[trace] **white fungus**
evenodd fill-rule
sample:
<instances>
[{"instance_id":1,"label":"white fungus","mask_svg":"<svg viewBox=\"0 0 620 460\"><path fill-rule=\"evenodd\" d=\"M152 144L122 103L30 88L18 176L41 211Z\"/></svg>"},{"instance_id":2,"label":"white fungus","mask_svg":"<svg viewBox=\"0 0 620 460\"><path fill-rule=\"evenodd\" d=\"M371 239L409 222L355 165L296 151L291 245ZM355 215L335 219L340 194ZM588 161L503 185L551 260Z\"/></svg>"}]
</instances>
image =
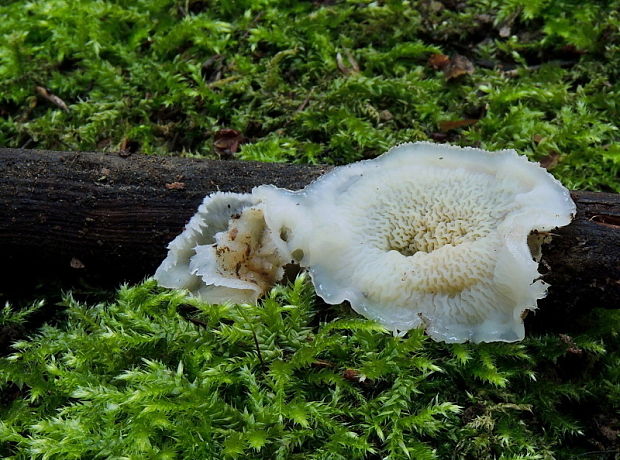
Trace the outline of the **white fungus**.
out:
<instances>
[{"instance_id":1,"label":"white fungus","mask_svg":"<svg viewBox=\"0 0 620 460\"><path fill-rule=\"evenodd\" d=\"M497 152L422 143L400 145L378 158L336 168L301 191L293 192L263 185L253 191L253 197L263 203L266 225L284 235L290 254L309 271L317 292L327 303L336 304L348 300L355 310L397 332L423 326L432 338L447 342L516 341L524 338L523 311L535 309L537 300L546 296L547 285L539 279L536 257L540 257L541 237L527 237L533 232L544 232L570 223L576 209L567 190L543 168L510 150Z\"/></svg>"},{"instance_id":2,"label":"white fungus","mask_svg":"<svg viewBox=\"0 0 620 460\"><path fill-rule=\"evenodd\" d=\"M207 197L182 234L169 244L169 253L154 276L163 287L183 288L209 302L253 303L284 276L284 266L293 260L308 269L318 294L328 303L335 304L348 300L355 310L398 333L422 326L433 339L449 342L514 341L524 339L523 311L535 309L537 300L545 297L547 286L540 278L538 267L545 232L570 222L576 210L568 191L544 169L511 150L497 152L422 143L400 145L376 159L336 168L301 191L293 192L270 186L257 187L251 194L217 193Z\"/></svg>"},{"instance_id":3,"label":"white fungus","mask_svg":"<svg viewBox=\"0 0 620 460\"><path fill-rule=\"evenodd\" d=\"M266 226L261 205L251 194L218 193L207 197L186 226L184 231L170 243L168 255L157 270L154 277L161 286L186 290L208 302L215 303L231 302L236 303L255 303L260 296L282 278L285 264L291 261L285 243Z\"/></svg>"}]
</instances>

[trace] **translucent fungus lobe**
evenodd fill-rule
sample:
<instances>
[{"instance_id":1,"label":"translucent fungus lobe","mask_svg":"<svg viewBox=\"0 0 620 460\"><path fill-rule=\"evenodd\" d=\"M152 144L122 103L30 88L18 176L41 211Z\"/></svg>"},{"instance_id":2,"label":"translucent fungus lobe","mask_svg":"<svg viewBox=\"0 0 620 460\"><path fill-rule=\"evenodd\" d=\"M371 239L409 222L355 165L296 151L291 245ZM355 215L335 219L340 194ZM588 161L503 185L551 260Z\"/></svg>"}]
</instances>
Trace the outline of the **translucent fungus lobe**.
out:
<instances>
[{"instance_id":1,"label":"translucent fungus lobe","mask_svg":"<svg viewBox=\"0 0 620 460\"><path fill-rule=\"evenodd\" d=\"M546 231L569 223L575 210L568 191L545 170L512 151L492 152L424 143L400 145L379 158L334 169L300 192L289 192L265 185L253 193L266 203L266 221L274 228L287 228L292 237L288 239L289 252L300 255L300 263L310 271L317 293L329 303L349 301L354 309L396 331L405 331L422 325L434 339L451 342L476 341L515 341L524 338L522 311L536 308L536 300L545 296L546 284L541 280L528 243L528 236L533 230ZM540 242L530 239L531 244L540 246Z\"/></svg>"},{"instance_id":2,"label":"translucent fungus lobe","mask_svg":"<svg viewBox=\"0 0 620 460\"><path fill-rule=\"evenodd\" d=\"M154 277L164 286L185 288L211 302L254 302L284 275L284 265L293 261L308 269L318 294L328 303L348 301L356 311L379 322L398 333L423 326L432 338L448 342L515 341L524 338L523 311L535 309L537 300L545 296L547 287L538 272L542 241L538 234L569 223L576 211L568 190L538 165L510 150L496 152L423 143L399 145L380 157L333 169L304 189L295 192L271 186L256 187L251 194L215 194L206 198L197 215L192 218L185 231L171 243L169 253Z\"/></svg>"}]
</instances>

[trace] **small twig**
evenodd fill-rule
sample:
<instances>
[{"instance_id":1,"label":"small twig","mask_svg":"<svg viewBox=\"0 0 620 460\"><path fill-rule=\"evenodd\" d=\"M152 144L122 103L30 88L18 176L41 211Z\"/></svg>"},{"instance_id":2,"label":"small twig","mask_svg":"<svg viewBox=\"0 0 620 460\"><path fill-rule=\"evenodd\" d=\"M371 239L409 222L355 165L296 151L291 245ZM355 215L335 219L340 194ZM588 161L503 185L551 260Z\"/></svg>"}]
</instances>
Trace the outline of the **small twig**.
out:
<instances>
[{"instance_id":1,"label":"small twig","mask_svg":"<svg viewBox=\"0 0 620 460\"><path fill-rule=\"evenodd\" d=\"M261 353L259 344L257 336L255 331L253 327L251 326L250 328L252 332L256 348L257 354L258 357L261 364L261 367L264 368L265 364L262 357L262 353Z\"/></svg>"},{"instance_id":2,"label":"small twig","mask_svg":"<svg viewBox=\"0 0 620 460\"><path fill-rule=\"evenodd\" d=\"M221 79L218 79L206 85L210 88L214 88L226 85L228 83L239 79L242 77L239 75L235 75Z\"/></svg>"},{"instance_id":3,"label":"small twig","mask_svg":"<svg viewBox=\"0 0 620 460\"><path fill-rule=\"evenodd\" d=\"M58 107L68 113L69 109L65 102L61 98L50 92L45 88L40 86L36 86L35 89L36 93L40 96Z\"/></svg>"},{"instance_id":4,"label":"small twig","mask_svg":"<svg viewBox=\"0 0 620 460\"><path fill-rule=\"evenodd\" d=\"M190 322L198 326L204 327L208 329L208 323L205 322L197 318L190 316L191 310L196 311L200 311L193 306L186 304L182 304L177 307L177 310L181 317Z\"/></svg>"},{"instance_id":5,"label":"small twig","mask_svg":"<svg viewBox=\"0 0 620 460\"><path fill-rule=\"evenodd\" d=\"M312 88L311 88L308 94L300 106L296 109L294 113L298 113L304 110L307 106L310 100L313 95L314 91L314 87Z\"/></svg>"},{"instance_id":6,"label":"small twig","mask_svg":"<svg viewBox=\"0 0 620 460\"><path fill-rule=\"evenodd\" d=\"M529 72L538 70L542 67L542 63L541 65L535 65L523 67L516 68L511 70L501 71L502 75L508 78L514 78L520 76L521 73L525 71L529 71ZM544 64L547 65L552 64L556 65L560 67L568 67L576 64L575 61L556 60L558 61L550 61Z\"/></svg>"},{"instance_id":7,"label":"small twig","mask_svg":"<svg viewBox=\"0 0 620 460\"><path fill-rule=\"evenodd\" d=\"M208 328L208 324L205 322L201 320L195 318L189 317L185 318L192 323L198 326L201 326L205 328Z\"/></svg>"},{"instance_id":8,"label":"small twig","mask_svg":"<svg viewBox=\"0 0 620 460\"><path fill-rule=\"evenodd\" d=\"M241 38L243 40L249 37L250 34L255 25L261 20L265 13L266 12L262 11L255 16L249 25L250 26L247 26L245 31Z\"/></svg>"},{"instance_id":9,"label":"small twig","mask_svg":"<svg viewBox=\"0 0 620 460\"><path fill-rule=\"evenodd\" d=\"M252 333L257 353L257 355L261 365L261 368L265 369L265 363L263 359L259 344L257 335L252 323L246 316L242 310L237 306L237 310L246 322L248 325Z\"/></svg>"},{"instance_id":10,"label":"small twig","mask_svg":"<svg viewBox=\"0 0 620 460\"><path fill-rule=\"evenodd\" d=\"M308 105L308 104L314 93L314 88L311 88L308 94L304 100L296 109L293 114L294 115L295 115L303 111ZM288 126L293 120L293 116L289 117L288 117L283 126L284 127Z\"/></svg>"},{"instance_id":11,"label":"small twig","mask_svg":"<svg viewBox=\"0 0 620 460\"><path fill-rule=\"evenodd\" d=\"M613 228L617 228L620 227L620 216L608 215L599 214L591 216L588 220L593 222Z\"/></svg>"},{"instance_id":12,"label":"small twig","mask_svg":"<svg viewBox=\"0 0 620 460\"><path fill-rule=\"evenodd\" d=\"M24 149L25 149L29 147L34 142L32 138L30 138L19 148Z\"/></svg>"}]
</instances>

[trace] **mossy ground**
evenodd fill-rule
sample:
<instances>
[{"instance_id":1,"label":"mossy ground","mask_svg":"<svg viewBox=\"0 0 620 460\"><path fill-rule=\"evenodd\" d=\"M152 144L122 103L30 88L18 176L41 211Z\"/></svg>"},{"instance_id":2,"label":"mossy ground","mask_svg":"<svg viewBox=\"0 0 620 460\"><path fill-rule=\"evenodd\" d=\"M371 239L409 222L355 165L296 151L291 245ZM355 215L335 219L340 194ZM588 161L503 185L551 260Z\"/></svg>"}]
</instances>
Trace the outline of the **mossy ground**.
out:
<instances>
[{"instance_id":1,"label":"mossy ground","mask_svg":"<svg viewBox=\"0 0 620 460\"><path fill-rule=\"evenodd\" d=\"M341 164L378 155L399 141L434 140L493 149L514 148L543 163L570 188L620 191L620 12L619 1L582 2L574 0L313 2L157 0L114 1L16 0L0 4L0 146L71 150L126 150L255 160ZM56 325L24 333L25 316L6 308L0 316L1 342L16 331L33 336L16 344L0 362L0 456L11 458L308 458L614 458L619 456L620 361L617 312L595 312L569 331L529 337L524 343L454 346L433 343L417 331L397 339L338 306L324 313L301 278L292 288L277 288L260 307L208 306L156 288L151 282L123 289L113 303L85 306L68 299ZM432 54L463 55L473 63L474 72L451 79L428 63Z\"/></svg>"},{"instance_id":2,"label":"mossy ground","mask_svg":"<svg viewBox=\"0 0 620 460\"><path fill-rule=\"evenodd\" d=\"M620 190L618 132L620 97L620 4L616 1L539 0L413 1L311 1L93 0L13 0L0 7L0 145L65 150L117 150L121 148L161 154L173 152L214 156L218 130L237 129L243 141L238 158L271 161L344 163L378 155L398 142L437 139L491 149L514 148L534 159L552 156L557 164L554 171L570 188ZM474 63L475 73L450 80L427 64L432 53L461 54ZM474 125L443 133L441 121L478 120ZM43 92L57 96L67 106L44 99Z\"/></svg>"},{"instance_id":3,"label":"mossy ground","mask_svg":"<svg viewBox=\"0 0 620 460\"><path fill-rule=\"evenodd\" d=\"M32 338L15 343L10 355L0 360L0 379L5 397L14 401L0 410L0 453L5 458L176 458L189 459L250 458L349 459L353 458L488 459L614 458L617 453L617 413L620 396L619 312L597 312L590 316L586 330L572 336L553 334L531 337L518 344L449 345L431 342L421 331L412 331L405 337L395 337L373 322L355 318L343 308L317 311L311 285L301 276L289 287L278 287L258 306L208 306L177 292L158 289L154 281L121 289L116 302L87 306L66 297L67 321L60 326L45 326ZM3 326L20 323L25 315L5 308L0 319Z\"/></svg>"}]
</instances>

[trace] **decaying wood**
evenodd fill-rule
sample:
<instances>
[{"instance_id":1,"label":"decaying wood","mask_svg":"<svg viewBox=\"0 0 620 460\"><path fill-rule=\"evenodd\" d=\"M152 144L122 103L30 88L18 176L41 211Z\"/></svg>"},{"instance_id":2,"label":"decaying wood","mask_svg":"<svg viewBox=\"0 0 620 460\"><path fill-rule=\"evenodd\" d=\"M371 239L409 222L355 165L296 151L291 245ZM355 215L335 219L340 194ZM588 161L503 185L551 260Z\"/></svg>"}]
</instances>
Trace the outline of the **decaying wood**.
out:
<instances>
[{"instance_id":1,"label":"decaying wood","mask_svg":"<svg viewBox=\"0 0 620 460\"><path fill-rule=\"evenodd\" d=\"M544 274L543 279L551 285L547 297L539 302L539 309L536 314L540 324L551 322L571 322L574 318L574 312L582 312L597 308L620 308L620 194L574 191L570 193L577 205L577 216L570 225L553 231L554 236L549 244L543 246L543 256L539 270Z\"/></svg>"},{"instance_id":2,"label":"decaying wood","mask_svg":"<svg viewBox=\"0 0 620 460\"><path fill-rule=\"evenodd\" d=\"M225 161L211 161L187 158L91 153L39 151L15 149L0 149L0 253L11 278L0 278L0 293L29 280L61 276L68 280L82 278L99 283L113 285L123 281L137 281L151 274L165 256L167 243L181 231L206 194L217 191L249 192L254 186L271 183L283 187L301 188L324 172L326 168L308 166Z\"/></svg>"},{"instance_id":3,"label":"decaying wood","mask_svg":"<svg viewBox=\"0 0 620 460\"><path fill-rule=\"evenodd\" d=\"M37 151L14 149L0 149L0 248L5 268L12 272L7 283L14 285L21 281L35 279L42 274L99 279L112 283L135 281L151 274L166 254L166 244L179 233L206 194L216 191L246 192L263 183L293 189L301 188L326 171L329 167L256 163L233 161L212 161L186 158L133 155L124 157L114 154ZM578 207L578 215L571 225L553 232L553 241L544 248L541 270L545 272L544 279L552 285L548 298L540 302L541 312L566 312L597 307L620 308L620 195L606 193L572 192Z\"/></svg>"}]
</instances>

